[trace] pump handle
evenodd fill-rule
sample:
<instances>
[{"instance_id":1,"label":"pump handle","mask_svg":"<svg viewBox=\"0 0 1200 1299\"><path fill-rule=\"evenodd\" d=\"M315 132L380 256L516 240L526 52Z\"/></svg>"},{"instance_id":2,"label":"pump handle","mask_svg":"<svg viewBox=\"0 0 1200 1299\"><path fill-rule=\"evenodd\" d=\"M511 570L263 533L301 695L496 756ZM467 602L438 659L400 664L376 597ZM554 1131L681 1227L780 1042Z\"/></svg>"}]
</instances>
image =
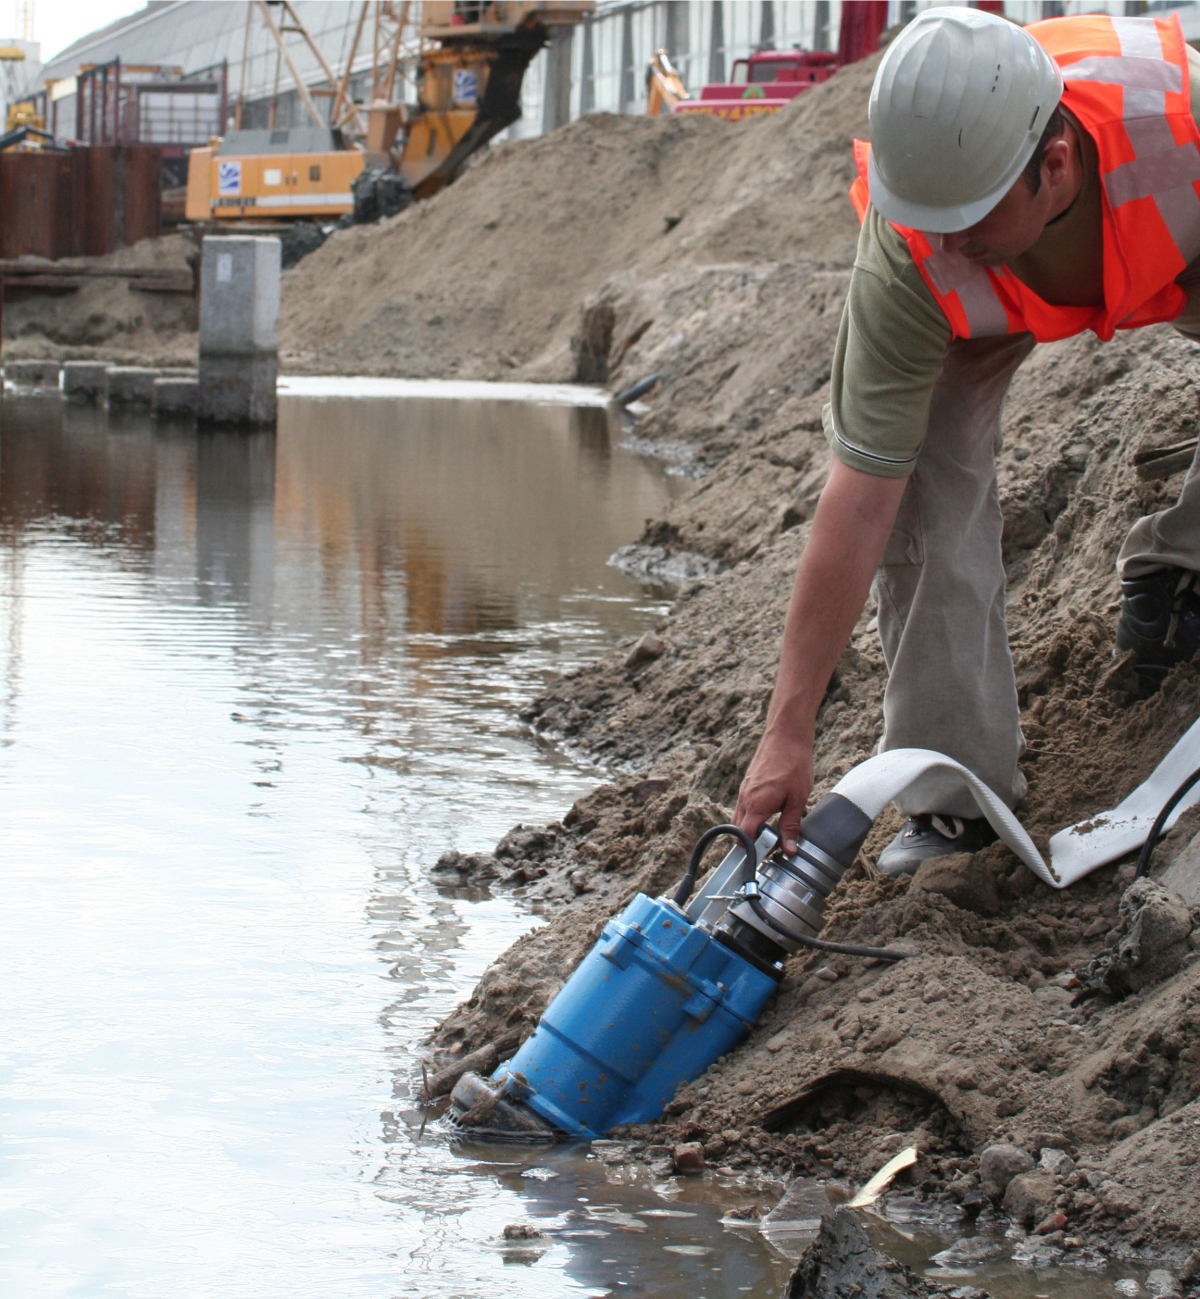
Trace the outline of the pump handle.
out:
<instances>
[{"instance_id":1,"label":"pump handle","mask_svg":"<svg viewBox=\"0 0 1200 1299\"><path fill-rule=\"evenodd\" d=\"M699 866L706 850L715 839L722 836L731 836L738 840L745 853L749 871L745 873L745 879L752 879L757 868L757 856L754 842L746 831L733 824L720 824L710 828L701 835L692 852L688 867L673 897L674 903L680 907L685 905L695 888Z\"/></svg>"}]
</instances>

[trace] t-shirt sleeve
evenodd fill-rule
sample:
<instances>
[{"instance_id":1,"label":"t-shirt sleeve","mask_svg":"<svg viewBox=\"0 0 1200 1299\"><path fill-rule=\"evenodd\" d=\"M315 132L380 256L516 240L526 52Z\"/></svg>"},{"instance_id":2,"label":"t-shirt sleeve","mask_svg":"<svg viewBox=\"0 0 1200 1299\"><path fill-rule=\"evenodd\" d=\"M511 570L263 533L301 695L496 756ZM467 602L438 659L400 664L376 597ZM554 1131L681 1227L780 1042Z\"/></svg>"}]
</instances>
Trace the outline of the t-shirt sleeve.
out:
<instances>
[{"instance_id":1,"label":"t-shirt sleeve","mask_svg":"<svg viewBox=\"0 0 1200 1299\"><path fill-rule=\"evenodd\" d=\"M926 431L932 391L942 368L952 332L949 323L917 269L903 237L870 206L863 226L833 358L830 401L822 410L825 434L835 455L853 468L884 477L906 477L913 471Z\"/></svg>"}]
</instances>

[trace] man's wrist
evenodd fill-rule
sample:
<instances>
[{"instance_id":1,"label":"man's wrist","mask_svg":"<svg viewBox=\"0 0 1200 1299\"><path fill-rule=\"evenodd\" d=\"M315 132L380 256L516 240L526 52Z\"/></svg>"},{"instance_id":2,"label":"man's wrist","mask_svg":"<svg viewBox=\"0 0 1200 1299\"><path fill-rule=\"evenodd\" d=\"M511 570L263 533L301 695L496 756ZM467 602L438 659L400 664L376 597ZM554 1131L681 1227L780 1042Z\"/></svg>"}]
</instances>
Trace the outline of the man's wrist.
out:
<instances>
[{"instance_id":1,"label":"man's wrist","mask_svg":"<svg viewBox=\"0 0 1200 1299\"><path fill-rule=\"evenodd\" d=\"M815 739L815 712L803 703L798 702L777 708L773 705L769 712L764 730L766 737L784 739L792 743L801 742L811 747Z\"/></svg>"}]
</instances>

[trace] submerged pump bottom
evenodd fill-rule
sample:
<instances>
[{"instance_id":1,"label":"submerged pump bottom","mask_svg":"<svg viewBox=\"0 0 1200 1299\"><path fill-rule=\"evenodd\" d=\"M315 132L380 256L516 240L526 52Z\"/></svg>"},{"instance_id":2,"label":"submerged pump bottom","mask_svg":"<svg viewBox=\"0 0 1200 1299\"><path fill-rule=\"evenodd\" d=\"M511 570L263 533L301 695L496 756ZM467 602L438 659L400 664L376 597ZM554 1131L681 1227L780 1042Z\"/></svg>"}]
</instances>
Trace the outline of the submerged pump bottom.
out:
<instances>
[{"instance_id":1,"label":"submerged pump bottom","mask_svg":"<svg viewBox=\"0 0 1200 1299\"><path fill-rule=\"evenodd\" d=\"M776 832L764 826L755 844L736 826L716 826L699 840L686 875L671 899L637 895L620 916L609 920L597 942L547 1008L535 1030L511 1060L500 1065L489 1081L466 1073L452 1091L449 1121L458 1132L495 1140L591 1139L617 1126L656 1119L680 1086L698 1076L745 1037L782 976L784 959L820 933L826 900L857 855L873 820L845 797L833 792L821 800L802 824L796 854L783 854ZM717 835L733 835L739 842L692 898L702 853Z\"/></svg>"}]
</instances>

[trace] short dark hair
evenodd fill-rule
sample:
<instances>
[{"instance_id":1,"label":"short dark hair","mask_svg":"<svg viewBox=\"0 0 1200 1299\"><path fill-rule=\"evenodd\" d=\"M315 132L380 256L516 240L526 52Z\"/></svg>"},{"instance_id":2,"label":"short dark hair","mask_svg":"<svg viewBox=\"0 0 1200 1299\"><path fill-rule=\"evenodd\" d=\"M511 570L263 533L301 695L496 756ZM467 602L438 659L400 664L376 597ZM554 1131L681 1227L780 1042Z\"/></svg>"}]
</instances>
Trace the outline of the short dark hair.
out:
<instances>
[{"instance_id":1,"label":"short dark hair","mask_svg":"<svg viewBox=\"0 0 1200 1299\"><path fill-rule=\"evenodd\" d=\"M1065 119L1060 106L1056 105L1049 118L1045 128L1022 174L1032 195L1036 195L1040 188L1042 162L1049 144L1065 131Z\"/></svg>"}]
</instances>

